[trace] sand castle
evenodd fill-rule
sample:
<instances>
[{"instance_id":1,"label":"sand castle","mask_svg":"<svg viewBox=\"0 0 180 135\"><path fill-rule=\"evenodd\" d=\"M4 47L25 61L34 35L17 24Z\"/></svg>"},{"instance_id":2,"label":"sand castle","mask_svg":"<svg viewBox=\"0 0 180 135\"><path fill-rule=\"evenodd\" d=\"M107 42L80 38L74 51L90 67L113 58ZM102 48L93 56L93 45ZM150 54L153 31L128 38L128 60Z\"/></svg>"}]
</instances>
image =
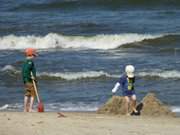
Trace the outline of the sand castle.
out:
<instances>
[{"instance_id":1,"label":"sand castle","mask_svg":"<svg viewBox=\"0 0 180 135\"><path fill-rule=\"evenodd\" d=\"M176 115L172 112L171 111L168 106L164 104L157 98L155 94L151 93L148 93L137 106L138 113L137 114L133 113L131 114L134 115L151 116L174 116ZM104 105L97 110L97 113L104 114L120 115L124 115L125 114L125 110L124 106L125 102L123 98L124 97L118 96L114 96L108 100Z\"/></svg>"}]
</instances>

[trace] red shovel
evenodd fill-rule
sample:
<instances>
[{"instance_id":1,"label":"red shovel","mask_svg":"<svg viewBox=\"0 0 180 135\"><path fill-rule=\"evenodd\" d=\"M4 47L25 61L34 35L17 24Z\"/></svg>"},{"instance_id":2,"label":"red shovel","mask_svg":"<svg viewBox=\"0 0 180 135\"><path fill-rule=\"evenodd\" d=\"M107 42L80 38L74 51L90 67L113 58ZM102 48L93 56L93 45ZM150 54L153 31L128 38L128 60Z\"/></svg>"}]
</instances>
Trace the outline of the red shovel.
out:
<instances>
[{"instance_id":1,"label":"red shovel","mask_svg":"<svg viewBox=\"0 0 180 135\"><path fill-rule=\"evenodd\" d=\"M44 106L39 97L37 87L34 79L33 78L32 80L35 91L38 103L37 110L38 108L38 112L44 112ZM32 72L31 73L32 77L34 78Z\"/></svg>"}]
</instances>

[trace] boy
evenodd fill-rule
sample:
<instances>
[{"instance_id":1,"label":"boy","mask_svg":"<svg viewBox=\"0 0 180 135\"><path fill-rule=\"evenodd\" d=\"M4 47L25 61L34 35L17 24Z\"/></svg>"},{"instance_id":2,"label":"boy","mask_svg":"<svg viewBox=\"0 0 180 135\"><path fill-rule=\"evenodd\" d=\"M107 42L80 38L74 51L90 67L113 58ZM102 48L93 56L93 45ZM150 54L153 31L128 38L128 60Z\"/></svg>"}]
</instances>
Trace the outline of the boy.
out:
<instances>
[{"instance_id":1,"label":"boy","mask_svg":"<svg viewBox=\"0 0 180 135\"><path fill-rule=\"evenodd\" d=\"M112 90L113 95L118 89L120 85L122 89L122 94L124 97L126 102L125 106L126 110L126 115L130 115L129 109L130 107L130 102L132 106L132 111L133 109L134 113L137 113L136 106L136 96L134 88L135 78L134 73L135 69L133 65L127 65L125 68L125 74L122 76L121 76L119 81L117 82Z\"/></svg>"},{"instance_id":2,"label":"boy","mask_svg":"<svg viewBox=\"0 0 180 135\"><path fill-rule=\"evenodd\" d=\"M37 56L36 51L36 50L32 48L28 48L25 50L26 60L24 62L22 69L22 73L23 81L25 85L25 88L26 92L25 90L24 103L24 112L33 112L33 108L34 100L36 94L35 93L34 87L32 81L33 78L35 81L36 75L36 71L35 66L33 61L34 57L35 57ZM33 76L31 74L32 72Z\"/></svg>"}]
</instances>

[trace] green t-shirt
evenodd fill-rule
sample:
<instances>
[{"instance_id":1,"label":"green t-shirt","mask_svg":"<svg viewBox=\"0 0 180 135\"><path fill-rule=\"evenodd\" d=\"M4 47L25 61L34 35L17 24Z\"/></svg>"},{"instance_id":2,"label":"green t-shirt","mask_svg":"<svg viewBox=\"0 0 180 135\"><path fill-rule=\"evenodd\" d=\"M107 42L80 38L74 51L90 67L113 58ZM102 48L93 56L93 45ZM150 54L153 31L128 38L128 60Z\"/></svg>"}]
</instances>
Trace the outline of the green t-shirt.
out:
<instances>
[{"instance_id":1,"label":"green t-shirt","mask_svg":"<svg viewBox=\"0 0 180 135\"><path fill-rule=\"evenodd\" d=\"M22 71L22 75L24 83L31 82L32 82L31 76L31 72L32 72L34 77L36 78L36 70L33 62L32 59L26 59L23 64Z\"/></svg>"}]
</instances>

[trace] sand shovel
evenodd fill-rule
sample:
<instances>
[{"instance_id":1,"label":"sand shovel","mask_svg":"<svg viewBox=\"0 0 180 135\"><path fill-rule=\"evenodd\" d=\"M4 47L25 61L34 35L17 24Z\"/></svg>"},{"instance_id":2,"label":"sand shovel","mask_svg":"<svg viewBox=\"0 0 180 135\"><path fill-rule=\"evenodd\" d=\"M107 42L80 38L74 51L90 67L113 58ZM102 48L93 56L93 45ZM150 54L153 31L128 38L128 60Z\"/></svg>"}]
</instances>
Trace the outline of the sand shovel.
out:
<instances>
[{"instance_id":1,"label":"sand shovel","mask_svg":"<svg viewBox=\"0 0 180 135\"><path fill-rule=\"evenodd\" d=\"M38 108L37 106L38 112L44 112L44 106L39 97L37 88L36 83L34 79L32 79L33 84L35 91L38 103ZM32 72L31 73L32 78L34 78Z\"/></svg>"}]
</instances>

